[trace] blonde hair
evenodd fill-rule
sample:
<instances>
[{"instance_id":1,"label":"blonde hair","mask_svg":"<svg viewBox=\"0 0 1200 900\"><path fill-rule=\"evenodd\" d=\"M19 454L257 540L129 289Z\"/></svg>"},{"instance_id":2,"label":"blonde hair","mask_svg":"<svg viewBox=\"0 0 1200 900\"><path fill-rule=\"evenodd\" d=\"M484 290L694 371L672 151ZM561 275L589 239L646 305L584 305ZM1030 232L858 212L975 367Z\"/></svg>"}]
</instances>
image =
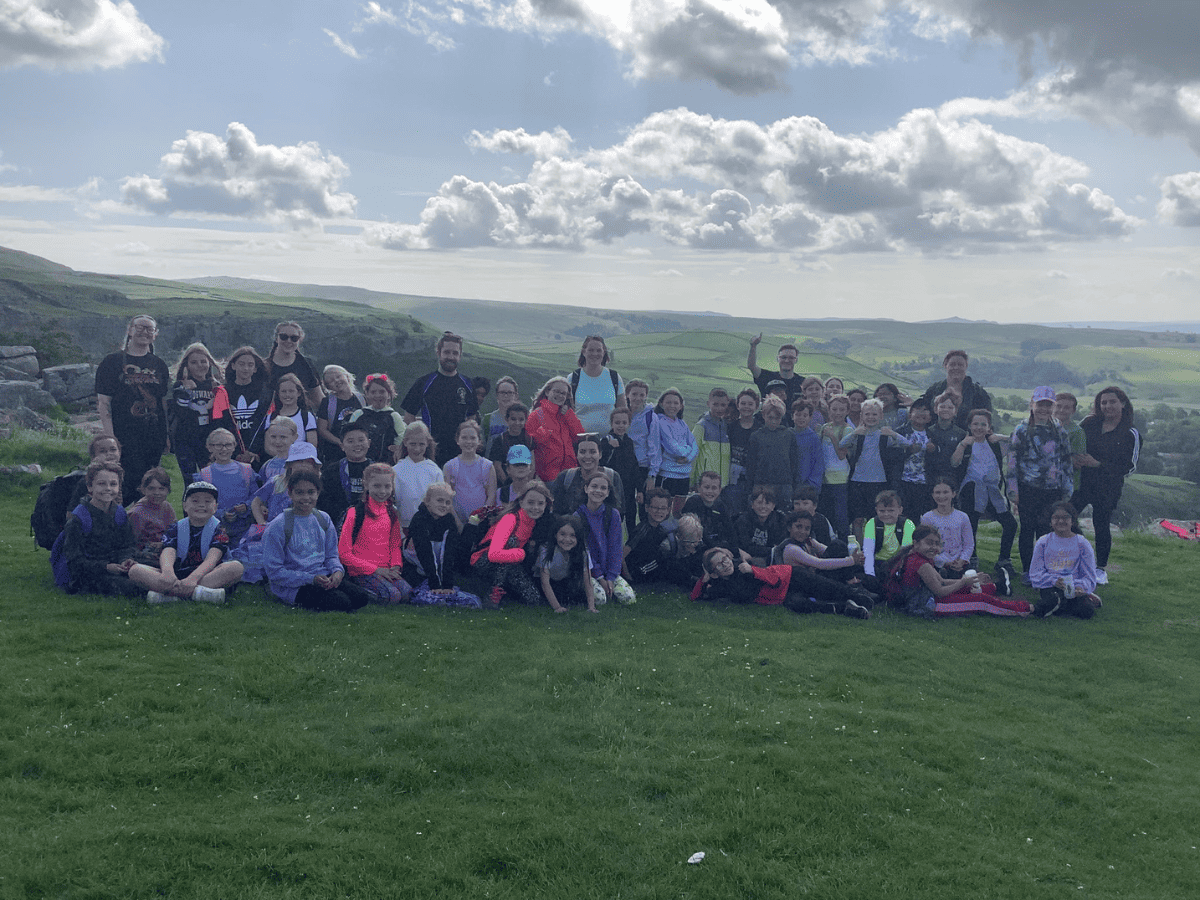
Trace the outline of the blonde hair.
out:
<instances>
[{"instance_id":1,"label":"blonde hair","mask_svg":"<svg viewBox=\"0 0 1200 900\"><path fill-rule=\"evenodd\" d=\"M356 380L356 376L341 365L333 364L328 364L322 371L322 384L328 385L327 379L332 374L337 374L347 376L353 389Z\"/></svg>"},{"instance_id":2,"label":"blonde hair","mask_svg":"<svg viewBox=\"0 0 1200 900\"><path fill-rule=\"evenodd\" d=\"M406 426L401 442L401 460L409 457L407 445L408 440L413 437L423 437L426 443L425 459L434 459L436 455L436 442L433 438L427 426L421 421L414 421Z\"/></svg>"},{"instance_id":3,"label":"blonde hair","mask_svg":"<svg viewBox=\"0 0 1200 900\"><path fill-rule=\"evenodd\" d=\"M428 503L433 496L441 494L452 500L455 494L454 490L448 483L442 482L434 482L428 486L422 501L422 503Z\"/></svg>"},{"instance_id":4,"label":"blonde hair","mask_svg":"<svg viewBox=\"0 0 1200 900\"><path fill-rule=\"evenodd\" d=\"M236 437L230 430L222 427L219 427L210 432L206 439L205 444L206 447L212 443L214 437L220 436L229 438L234 441L235 449L237 445Z\"/></svg>"},{"instance_id":5,"label":"blonde hair","mask_svg":"<svg viewBox=\"0 0 1200 900\"><path fill-rule=\"evenodd\" d=\"M762 401L761 411L764 415L768 408L777 408L781 415L786 415L786 408L784 402L779 398L769 393Z\"/></svg>"}]
</instances>

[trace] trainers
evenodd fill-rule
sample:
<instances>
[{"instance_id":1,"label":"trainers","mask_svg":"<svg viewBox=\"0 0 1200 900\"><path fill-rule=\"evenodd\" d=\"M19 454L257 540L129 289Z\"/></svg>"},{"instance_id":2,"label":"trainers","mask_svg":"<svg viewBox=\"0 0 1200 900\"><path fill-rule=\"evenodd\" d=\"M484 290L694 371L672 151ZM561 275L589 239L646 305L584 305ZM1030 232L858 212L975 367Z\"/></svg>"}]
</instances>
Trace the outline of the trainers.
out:
<instances>
[{"instance_id":1,"label":"trainers","mask_svg":"<svg viewBox=\"0 0 1200 900\"><path fill-rule=\"evenodd\" d=\"M1034 611L1034 615L1041 618L1045 618L1055 614L1060 608L1063 599L1061 595L1056 592L1054 600L1045 602L1035 607Z\"/></svg>"},{"instance_id":2,"label":"trainers","mask_svg":"<svg viewBox=\"0 0 1200 900\"><path fill-rule=\"evenodd\" d=\"M1021 578L1021 583L1027 586L1032 586L1032 582L1030 573L1026 571L1022 573Z\"/></svg>"},{"instance_id":3,"label":"trainers","mask_svg":"<svg viewBox=\"0 0 1200 900\"><path fill-rule=\"evenodd\" d=\"M871 616L871 611L860 605L853 600L847 599L845 605L843 614L849 617L865 620L869 620Z\"/></svg>"},{"instance_id":4,"label":"trainers","mask_svg":"<svg viewBox=\"0 0 1200 900\"><path fill-rule=\"evenodd\" d=\"M172 595L168 595L152 590L147 592L146 597L147 604L161 604L175 602L179 599Z\"/></svg>"},{"instance_id":5,"label":"trainers","mask_svg":"<svg viewBox=\"0 0 1200 900\"><path fill-rule=\"evenodd\" d=\"M1094 593L1092 593L1087 595L1086 599L1092 604L1093 608L1097 609L1102 608L1103 604L1102 599Z\"/></svg>"},{"instance_id":6,"label":"trainers","mask_svg":"<svg viewBox=\"0 0 1200 900\"><path fill-rule=\"evenodd\" d=\"M998 563L995 568L994 573L994 581L997 590L997 594L1004 597L1008 597L1012 596L1012 575L1006 567Z\"/></svg>"},{"instance_id":7,"label":"trainers","mask_svg":"<svg viewBox=\"0 0 1200 900\"><path fill-rule=\"evenodd\" d=\"M499 609L506 593L504 589L498 586L493 586L487 597L483 602L484 608Z\"/></svg>"},{"instance_id":8,"label":"trainers","mask_svg":"<svg viewBox=\"0 0 1200 900\"><path fill-rule=\"evenodd\" d=\"M192 597L194 601L204 602L214 604L222 604L225 600L225 590L218 588L215 589L202 586L197 586L194 590Z\"/></svg>"},{"instance_id":9,"label":"trainers","mask_svg":"<svg viewBox=\"0 0 1200 900\"><path fill-rule=\"evenodd\" d=\"M1108 583L1108 580L1106 572L1104 568L1096 568L1096 581L1097 585L1104 585Z\"/></svg>"}]
</instances>

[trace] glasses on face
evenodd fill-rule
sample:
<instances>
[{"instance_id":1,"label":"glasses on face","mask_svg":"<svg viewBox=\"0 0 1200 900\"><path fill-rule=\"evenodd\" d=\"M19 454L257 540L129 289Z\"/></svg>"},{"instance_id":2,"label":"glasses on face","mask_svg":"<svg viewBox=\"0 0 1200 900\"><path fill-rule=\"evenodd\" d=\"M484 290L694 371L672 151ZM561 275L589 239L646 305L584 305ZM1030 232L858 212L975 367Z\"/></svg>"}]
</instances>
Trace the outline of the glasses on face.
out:
<instances>
[{"instance_id":1,"label":"glasses on face","mask_svg":"<svg viewBox=\"0 0 1200 900\"><path fill-rule=\"evenodd\" d=\"M277 336L278 340L289 342L298 342L300 339L300 335L296 334L279 333Z\"/></svg>"},{"instance_id":2,"label":"glasses on face","mask_svg":"<svg viewBox=\"0 0 1200 900\"><path fill-rule=\"evenodd\" d=\"M231 442L228 443L223 442L219 443L215 443L209 444L209 447L213 449L234 449L236 446L236 444Z\"/></svg>"},{"instance_id":3,"label":"glasses on face","mask_svg":"<svg viewBox=\"0 0 1200 900\"><path fill-rule=\"evenodd\" d=\"M132 330L136 332L151 333L155 332L157 329L155 324L145 324L133 323Z\"/></svg>"},{"instance_id":4,"label":"glasses on face","mask_svg":"<svg viewBox=\"0 0 1200 900\"><path fill-rule=\"evenodd\" d=\"M516 396L518 392L513 389L506 389L502 388L497 391L497 396Z\"/></svg>"}]
</instances>

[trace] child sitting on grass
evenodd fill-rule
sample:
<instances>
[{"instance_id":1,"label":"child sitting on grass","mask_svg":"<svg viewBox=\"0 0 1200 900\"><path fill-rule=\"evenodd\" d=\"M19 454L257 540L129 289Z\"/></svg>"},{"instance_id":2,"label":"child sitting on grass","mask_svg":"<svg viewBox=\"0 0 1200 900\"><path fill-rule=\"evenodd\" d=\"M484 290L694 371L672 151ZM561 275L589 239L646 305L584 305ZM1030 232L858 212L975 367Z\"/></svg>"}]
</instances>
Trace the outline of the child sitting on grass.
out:
<instances>
[{"instance_id":1,"label":"child sitting on grass","mask_svg":"<svg viewBox=\"0 0 1200 900\"><path fill-rule=\"evenodd\" d=\"M76 507L68 517L63 533L62 553L69 575L66 592L127 596L137 596L143 589L129 580L128 573L135 564L133 557L136 546L132 529L125 511L121 506L123 469L118 463L96 461L89 464L85 474L88 499Z\"/></svg>"},{"instance_id":2,"label":"child sitting on grass","mask_svg":"<svg viewBox=\"0 0 1200 900\"><path fill-rule=\"evenodd\" d=\"M471 558L471 563L481 577L492 585L484 604L486 608L497 609L510 591L525 605L540 605L543 597L533 577L533 568L539 548L553 541L553 517L546 515L553 505L552 495L543 482L534 480L488 531Z\"/></svg>"},{"instance_id":3,"label":"child sitting on grass","mask_svg":"<svg viewBox=\"0 0 1200 900\"><path fill-rule=\"evenodd\" d=\"M352 582L344 581L345 569L338 556L338 533L328 515L316 509L321 479L316 471L302 470L288 476L288 492L292 505L268 525L263 537L263 562L271 593L284 604L320 611L329 610L351 612L364 606L371 600L366 591Z\"/></svg>"},{"instance_id":4,"label":"child sitting on grass","mask_svg":"<svg viewBox=\"0 0 1200 900\"><path fill-rule=\"evenodd\" d=\"M139 564L131 568L128 578L147 592L147 603L158 604L188 600L218 604L225 602L227 588L231 588L242 578L243 568L240 562L225 559L232 545L225 528L217 516L219 491L214 484L197 480L185 489L183 503L184 518L164 534L163 546L157 567Z\"/></svg>"},{"instance_id":5,"label":"child sitting on grass","mask_svg":"<svg viewBox=\"0 0 1200 900\"><path fill-rule=\"evenodd\" d=\"M635 584L667 579L669 575L668 568L668 555L664 545L669 534L663 524L670 517L671 507L670 493L661 488L653 488L645 493L645 517L631 532L624 548L624 576L630 583Z\"/></svg>"},{"instance_id":6,"label":"child sitting on grass","mask_svg":"<svg viewBox=\"0 0 1200 900\"><path fill-rule=\"evenodd\" d=\"M575 513L581 520L591 563L592 587L596 602L603 603L611 597L623 606L636 603L636 594L621 575L623 559L622 542L622 520L613 495L613 483L607 472L601 469L590 476L585 484L586 503L580 505Z\"/></svg>"},{"instance_id":7,"label":"child sitting on grass","mask_svg":"<svg viewBox=\"0 0 1200 900\"><path fill-rule=\"evenodd\" d=\"M1067 615L1085 619L1092 618L1101 601L1094 594L1097 583L1095 551L1080 531L1076 510L1067 502L1055 502L1050 508L1049 522L1052 530L1037 540L1034 548L1030 571L1032 585L1040 592L1040 599L1034 611L1036 616Z\"/></svg>"},{"instance_id":8,"label":"child sitting on grass","mask_svg":"<svg viewBox=\"0 0 1200 900\"><path fill-rule=\"evenodd\" d=\"M889 490L879 492L875 499L875 517L867 521L864 527L862 545L864 556L864 572L868 578L867 585L873 588L875 584L871 579L888 571L889 563L900 549L911 544L915 526L913 521L902 516L903 508L898 493Z\"/></svg>"},{"instance_id":9,"label":"child sitting on grass","mask_svg":"<svg viewBox=\"0 0 1200 900\"><path fill-rule=\"evenodd\" d=\"M596 604L603 601L596 596L590 570L584 525L576 516L557 517L554 546L545 546L539 551L538 567L543 592L553 610L557 613L567 612L569 606L586 605L589 612L597 613Z\"/></svg>"},{"instance_id":10,"label":"child sitting on grass","mask_svg":"<svg viewBox=\"0 0 1200 900\"><path fill-rule=\"evenodd\" d=\"M458 565L465 558L457 546L461 527L454 514L454 491L447 483L437 482L428 487L423 500L409 526L404 555L404 576L415 589L410 602L419 605L443 605L476 609L482 607L480 598L455 586Z\"/></svg>"},{"instance_id":11,"label":"child sitting on grass","mask_svg":"<svg viewBox=\"0 0 1200 900\"><path fill-rule=\"evenodd\" d=\"M703 525L706 547L723 546L733 550L737 545L737 537L733 522L727 513L720 499L722 488L721 477L716 471L703 471L699 477L697 491L684 502L682 513L696 515Z\"/></svg>"},{"instance_id":12,"label":"child sitting on grass","mask_svg":"<svg viewBox=\"0 0 1200 900\"><path fill-rule=\"evenodd\" d=\"M938 616L965 615L979 612L1002 616L1029 616L1031 606L1024 600L1001 599L995 596L996 587L988 576L978 574L952 579L943 578L938 572L934 561L942 546L940 535L932 525L920 525L913 532L913 543L901 551L893 561L885 586L888 604L910 614L926 618Z\"/></svg>"},{"instance_id":13,"label":"child sitting on grass","mask_svg":"<svg viewBox=\"0 0 1200 900\"><path fill-rule=\"evenodd\" d=\"M135 561L149 565L157 564L163 544L163 535L175 526L177 518L168 498L171 490L171 478L165 468L158 466L147 471L138 487L142 497L128 511L129 521L133 529L136 545Z\"/></svg>"},{"instance_id":14,"label":"child sitting on grass","mask_svg":"<svg viewBox=\"0 0 1200 900\"><path fill-rule=\"evenodd\" d=\"M736 521L737 546L742 560L759 567L767 565L773 548L786 536L786 530L783 513L776 509L775 494L771 487L759 485L750 490L750 511L740 516Z\"/></svg>"},{"instance_id":15,"label":"child sitting on grass","mask_svg":"<svg viewBox=\"0 0 1200 900\"><path fill-rule=\"evenodd\" d=\"M363 472L364 492L345 512L345 519L341 527L338 548L339 556L351 581L366 591L373 601L386 604L404 602L412 593L409 585L402 577L403 560L401 550L403 535L394 503L394 473L387 463L369 463ZM367 444L365 431L347 432L361 437L363 445Z\"/></svg>"}]
</instances>

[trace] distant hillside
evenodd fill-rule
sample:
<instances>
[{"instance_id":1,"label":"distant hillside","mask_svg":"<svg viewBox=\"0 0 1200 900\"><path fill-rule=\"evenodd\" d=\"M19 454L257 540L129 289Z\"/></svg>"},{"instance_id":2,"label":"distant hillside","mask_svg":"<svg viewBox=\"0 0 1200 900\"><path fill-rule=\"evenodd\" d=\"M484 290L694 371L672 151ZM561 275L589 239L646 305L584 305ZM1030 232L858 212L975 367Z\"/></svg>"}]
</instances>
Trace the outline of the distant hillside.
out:
<instances>
[{"instance_id":1,"label":"distant hillside","mask_svg":"<svg viewBox=\"0 0 1200 900\"><path fill-rule=\"evenodd\" d=\"M762 319L710 313L638 312L388 293L343 286L302 285L223 277L177 281L81 272L17 251L0 248L0 342L31 343L56 360L95 359L119 344L127 317L142 310L157 315L162 326L159 348L169 358L192 340L204 340L221 356L243 343L266 347L274 322L295 317L309 332L307 348L319 362L347 361L357 373L386 368L401 381L432 364L430 346L438 332L450 328L471 340L469 372L494 378L507 371L518 378L524 394L551 373L573 369L582 337L593 332L606 336L616 355L616 366L629 377L649 375L655 386L679 385L692 409L715 383L734 387L748 383L744 365L750 335L764 332L760 362L770 367L779 343L794 342L801 348L800 370L870 387L887 380L914 391L941 377L941 359L948 348L966 349L978 380L1017 409L1032 386L1046 383L1087 397L1108 382L1122 385L1134 399L1195 407L1200 390L1200 358L1196 334L1099 327L1066 328L962 320L915 323L878 319Z\"/></svg>"}]
</instances>

